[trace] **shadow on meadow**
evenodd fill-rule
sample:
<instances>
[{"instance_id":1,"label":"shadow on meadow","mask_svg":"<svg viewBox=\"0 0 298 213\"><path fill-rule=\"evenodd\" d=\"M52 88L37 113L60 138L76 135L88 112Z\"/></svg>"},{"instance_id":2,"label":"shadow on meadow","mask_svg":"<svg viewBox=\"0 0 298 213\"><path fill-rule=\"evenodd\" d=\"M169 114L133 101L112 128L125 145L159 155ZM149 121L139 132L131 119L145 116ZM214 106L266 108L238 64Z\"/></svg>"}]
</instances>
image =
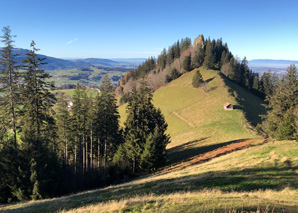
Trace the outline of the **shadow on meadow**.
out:
<instances>
[{"instance_id":1,"label":"shadow on meadow","mask_svg":"<svg viewBox=\"0 0 298 213\"><path fill-rule=\"evenodd\" d=\"M206 153L228 145L230 144L237 143L243 141L249 140L250 139L233 140L216 144L203 146L195 147L196 148L192 147L197 143L205 140L209 138L207 136L206 138L202 138L198 140L196 140L190 141L181 145L168 149L167 152L169 159L169 164L173 164L174 161L176 164L198 155Z\"/></svg>"},{"instance_id":2,"label":"shadow on meadow","mask_svg":"<svg viewBox=\"0 0 298 213\"><path fill-rule=\"evenodd\" d=\"M218 172L208 172L196 175L187 175L179 178L161 179L147 182L136 185L127 183L128 184L113 187L92 192L89 192L58 199L46 201L40 203L32 204L14 211L6 211L9 212L20 212L24 211L37 212L55 212L61 210L71 210L75 208L96 204L102 202L106 202L114 200L128 199L137 196L141 196L146 194L165 195L176 192L196 191L206 189L218 189L224 192L248 192L258 190L272 189L278 191L283 189L286 187L290 187L293 189L297 189L298 185L298 177L295 172L298 167L293 167L291 168L286 165L283 165L279 167L270 166L272 167L247 168L249 169Z\"/></svg>"},{"instance_id":3,"label":"shadow on meadow","mask_svg":"<svg viewBox=\"0 0 298 213\"><path fill-rule=\"evenodd\" d=\"M228 92L231 93L229 94L235 98L238 104L234 109L242 109L245 117L251 125L255 127L258 123L261 123L261 117L259 116L265 115L266 111L265 107L264 107L262 99L256 96L249 91L243 88L222 75L221 76L225 83L228 87Z\"/></svg>"}]
</instances>

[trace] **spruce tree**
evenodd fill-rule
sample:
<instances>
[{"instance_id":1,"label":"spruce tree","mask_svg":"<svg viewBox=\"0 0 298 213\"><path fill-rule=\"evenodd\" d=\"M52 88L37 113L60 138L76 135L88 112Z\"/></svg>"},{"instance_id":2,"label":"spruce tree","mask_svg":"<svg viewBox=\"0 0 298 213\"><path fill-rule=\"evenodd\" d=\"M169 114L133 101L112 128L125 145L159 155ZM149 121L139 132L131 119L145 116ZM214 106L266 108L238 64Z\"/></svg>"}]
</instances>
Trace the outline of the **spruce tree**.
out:
<instances>
[{"instance_id":1,"label":"spruce tree","mask_svg":"<svg viewBox=\"0 0 298 213\"><path fill-rule=\"evenodd\" d=\"M214 68L215 62L215 57L212 44L209 39L208 41L207 39L206 50L205 55L206 55L204 59L204 63L203 64L204 68L209 69L210 69Z\"/></svg>"},{"instance_id":2,"label":"spruce tree","mask_svg":"<svg viewBox=\"0 0 298 213\"><path fill-rule=\"evenodd\" d=\"M276 87L272 95L267 98L268 102L267 108L268 108L267 114L264 116L264 120L262 124L262 127L269 136L273 137L277 137L280 139L288 138L292 138L297 134L290 129L295 129L295 119L293 119L295 110L298 104L298 77L297 70L295 65L291 65L283 76L280 82Z\"/></svg>"},{"instance_id":3,"label":"spruce tree","mask_svg":"<svg viewBox=\"0 0 298 213\"><path fill-rule=\"evenodd\" d=\"M165 133L167 126L163 116L159 110L155 109L152 103L152 95L147 87L143 84L138 91L134 87L131 97L132 97L128 103L127 110L128 115L125 124L124 136L125 142L123 145L124 146L126 155L130 160L132 164L132 170L134 174L137 170L137 169L141 167L142 155L144 151L146 145L146 151L143 157L144 166L146 161L155 162L152 158L160 159L162 164L164 162L161 158L165 158L165 147L169 141L169 136ZM157 127L161 130L158 133L163 140L156 140L149 135L152 135ZM156 150L155 147L159 147L159 153L151 153L152 150ZM156 162L154 164L143 167L150 168L152 166L156 166ZM152 138L151 141L147 138Z\"/></svg>"},{"instance_id":4,"label":"spruce tree","mask_svg":"<svg viewBox=\"0 0 298 213\"><path fill-rule=\"evenodd\" d=\"M198 88L204 81L203 82L203 78L199 70L198 69L193 77L192 81L192 85L194 88Z\"/></svg>"},{"instance_id":5,"label":"spruce tree","mask_svg":"<svg viewBox=\"0 0 298 213\"><path fill-rule=\"evenodd\" d=\"M186 55L183 61L183 69L186 71L184 72L189 72L191 69L191 55L188 55L187 57Z\"/></svg>"},{"instance_id":6,"label":"spruce tree","mask_svg":"<svg viewBox=\"0 0 298 213\"><path fill-rule=\"evenodd\" d=\"M36 53L39 49L35 48L35 43L33 40L30 46L32 49L26 54L27 58L22 61L25 65L22 67L25 71L23 75L24 77L24 82L22 86L22 99L24 106L22 112L22 121L25 129L30 129L31 137L40 138L44 140L48 139L47 125L53 122L53 118L50 111L56 101L55 96L50 92L55 88L53 82L49 82L50 75L40 68L41 65L46 64L43 62L45 59L38 58Z\"/></svg>"},{"instance_id":7,"label":"spruce tree","mask_svg":"<svg viewBox=\"0 0 298 213\"><path fill-rule=\"evenodd\" d=\"M108 163L112 158L122 140L119 130L119 114L117 108L116 100L113 93L113 87L108 76L105 76L103 86L102 84L101 94L97 98L96 104L95 109L96 107L95 116L95 126L99 139L103 146L104 162L104 171L106 174Z\"/></svg>"},{"instance_id":8,"label":"spruce tree","mask_svg":"<svg viewBox=\"0 0 298 213\"><path fill-rule=\"evenodd\" d=\"M0 112L1 110L0 116L2 121L5 121L4 125L8 129L12 129L15 149L17 147L17 124L19 112L20 100L19 96L20 92L20 88L21 74L19 70L19 66L15 58L17 55L13 53L13 42L12 38L16 36L11 35L11 31L8 26L3 28L3 34L5 35L1 36L4 47L2 50L2 55L0 59L0 89L1 97L0 108L1 106Z\"/></svg>"},{"instance_id":9,"label":"spruce tree","mask_svg":"<svg viewBox=\"0 0 298 213\"><path fill-rule=\"evenodd\" d=\"M56 115L55 115L58 128L58 135L62 143L61 149L63 150L63 161L65 165L68 165L69 154L68 153L70 142L71 127L71 123L68 105L64 93L61 93L58 99L56 110Z\"/></svg>"},{"instance_id":10,"label":"spruce tree","mask_svg":"<svg viewBox=\"0 0 298 213\"><path fill-rule=\"evenodd\" d=\"M202 66L204 62L205 56L205 52L203 47L198 47L195 53L193 61L195 67L198 68Z\"/></svg>"},{"instance_id":11,"label":"spruce tree","mask_svg":"<svg viewBox=\"0 0 298 213\"><path fill-rule=\"evenodd\" d=\"M75 92L72 98L73 104L71 112L71 123L72 123L71 127L72 131L71 133L74 138L74 152L73 150L74 155L73 157L75 173L79 172L79 173L83 172L83 157L82 153L83 153L82 147L82 143L83 137L85 131L83 107L84 103L83 102L83 94L85 91L85 87L81 85L78 83L76 86Z\"/></svg>"},{"instance_id":12,"label":"spruce tree","mask_svg":"<svg viewBox=\"0 0 298 213\"><path fill-rule=\"evenodd\" d=\"M154 170L158 168L163 165L166 161L167 160L166 153L166 147L169 142L169 136L165 134L166 128L167 126L164 120L162 118L163 124L159 125L157 125L153 133L150 133L150 134L147 139L145 144L143 154L142 152L141 158L140 167L145 170ZM156 113L161 115L160 111Z\"/></svg>"}]
</instances>

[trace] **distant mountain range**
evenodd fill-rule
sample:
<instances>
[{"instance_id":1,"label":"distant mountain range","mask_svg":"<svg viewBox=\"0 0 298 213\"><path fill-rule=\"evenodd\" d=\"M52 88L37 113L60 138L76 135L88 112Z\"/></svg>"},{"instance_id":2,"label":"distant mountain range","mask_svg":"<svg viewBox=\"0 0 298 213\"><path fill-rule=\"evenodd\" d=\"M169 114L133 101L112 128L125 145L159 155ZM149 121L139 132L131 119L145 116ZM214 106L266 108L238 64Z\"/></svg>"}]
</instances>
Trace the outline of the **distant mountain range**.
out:
<instances>
[{"instance_id":1,"label":"distant mountain range","mask_svg":"<svg viewBox=\"0 0 298 213\"><path fill-rule=\"evenodd\" d=\"M116 68L114 67L127 68L132 68L136 67L146 60L145 58L123 58L109 59L97 58L75 59L62 59L48 56L40 54L37 56L41 58L46 58L45 62L48 64L42 66L43 69L48 70L62 70L80 68L92 66L111 67ZM280 75L285 72L288 66L295 63L298 67L298 61L292 60L283 60L261 59L253 60L248 61L248 65L253 71L261 74L266 71L270 69L271 71L276 72ZM14 48L14 53L19 55L16 58L19 63L26 58L26 54L30 50L19 48ZM0 48L0 55L2 55L2 48Z\"/></svg>"},{"instance_id":2,"label":"distant mountain range","mask_svg":"<svg viewBox=\"0 0 298 213\"><path fill-rule=\"evenodd\" d=\"M40 54L38 54L38 57L47 59L44 61L48 63L46 65L42 65L42 69L49 70L64 70L68 69L81 68L91 66L115 67L127 68L131 68L136 67L144 61L147 60L143 58L123 59L117 59L109 60L111 59L93 58L80 59L70 60L62 59L48 56ZM14 48L14 53L17 54L16 59L19 64L20 62L26 58L26 54L30 50L19 48ZM0 48L0 55L2 55L2 48Z\"/></svg>"},{"instance_id":3,"label":"distant mountain range","mask_svg":"<svg viewBox=\"0 0 298 213\"><path fill-rule=\"evenodd\" d=\"M248 61L248 65L253 71L261 74L266 71L270 70L277 73L281 76L286 70L288 66L292 65L290 64L296 64L294 65L298 66L298 61L294 60L281 60L263 59L258 59L256 60L252 60Z\"/></svg>"}]
</instances>

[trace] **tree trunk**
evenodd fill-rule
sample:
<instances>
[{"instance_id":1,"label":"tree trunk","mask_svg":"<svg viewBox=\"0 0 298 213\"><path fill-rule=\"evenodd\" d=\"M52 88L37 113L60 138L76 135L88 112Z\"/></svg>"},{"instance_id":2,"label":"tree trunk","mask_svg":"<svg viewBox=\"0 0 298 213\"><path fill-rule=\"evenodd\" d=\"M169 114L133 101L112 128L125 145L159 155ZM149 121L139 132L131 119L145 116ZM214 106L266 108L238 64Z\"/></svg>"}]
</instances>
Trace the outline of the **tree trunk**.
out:
<instances>
[{"instance_id":1,"label":"tree trunk","mask_svg":"<svg viewBox=\"0 0 298 213\"><path fill-rule=\"evenodd\" d=\"M83 175L86 169L86 156L85 141L85 137L83 134Z\"/></svg>"},{"instance_id":2,"label":"tree trunk","mask_svg":"<svg viewBox=\"0 0 298 213\"><path fill-rule=\"evenodd\" d=\"M74 156L75 154L74 159L74 164L75 174L77 174L77 145L76 143L75 145L75 149ZM77 143L77 139L75 140L76 142Z\"/></svg>"},{"instance_id":3,"label":"tree trunk","mask_svg":"<svg viewBox=\"0 0 298 213\"><path fill-rule=\"evenodd\" d=\"M15 106L14 93L13 84L12 73L12 69L9 64L9 78L10 94L10 99L11 115L12 125L14 140L14 145L17 150L17 138L16 127L16 123ZM11 61L11 59L9 56L9 61Z\"/></svg>"},{"instance_id":4,"label":"tree trunk","mask_svg":"<svg viewBox=\"0 0 298 213\"><path fill-rule=\"evenodd\" d=\"M90 143L90 158L91 170L93 170L93 130L91 125L90 141L91 145Z\"/></svg>"},{"instance_id":5,"label":"tree trunk","mask_svg":"<svg viewBox=\"0 0 298 213\"><path fill-rule=\"evenodd\" d=\"M135 159L133 159L133 174L135 174Z\"/></svg>"},{"instance_id":6,"label":"tree trunk","mask_svg":"<svg viewBox=\"0 0 298 213\"><path fill-rule=\"evenodd\" d=\"M78 161L79 159L78 167L80 174L82 171L82 148L81 144L82 146L81 136L79 136L79 145L78 143L79 147L79 154L78 158L79 156Z\"/></svg>"},{"instance_id":7,"label":"tree trunk","mask_svg":"<svg viewBox=\"0 0 298 213\"><path fill-rule=\"evenodd\" d=\"M66 138L66 145L65 143L66 149L66 154L65 152L66 156L65 154L66 160L66 165L68 165L68 141Z\"/></svg>"},{"instance_id":8,"label":"tree trunk","mask_svg":"<svg viewBox=\"0 0 298 213\"><path fill-rule=\"evenodd\" d=\"M107 139L105 139L104 155L104 180L106 177L106 173L107 159Z\"/></svg>"},{"instance_id":9,"label":"tree trunk","mask_svg":"<svg viewBox=\"0 0 298 213\"><path fill-rule=\"evenodd\" d=\"M85 151L86 152L85 155L86 159L86 163L85 170L88 171L90 169L89 160L88 148L88 144L87 135L86 135L85 139L86 137L85 142L86 146Z\"/></svg>"},{"instance_id":10,"label":"tree trunk","mask_svg":"<svg viewBox=\"0 0 298 213\"><path fill-rule=\"evenodd\" d=\"M99 172L100 168L100 140L98 137L98 147L96 148L98 148L97 152L98 151L97 157L98 157L97 159L98 163L97 161L98 166L97 164L98 170Z\"/></svg>"}]
</instances>

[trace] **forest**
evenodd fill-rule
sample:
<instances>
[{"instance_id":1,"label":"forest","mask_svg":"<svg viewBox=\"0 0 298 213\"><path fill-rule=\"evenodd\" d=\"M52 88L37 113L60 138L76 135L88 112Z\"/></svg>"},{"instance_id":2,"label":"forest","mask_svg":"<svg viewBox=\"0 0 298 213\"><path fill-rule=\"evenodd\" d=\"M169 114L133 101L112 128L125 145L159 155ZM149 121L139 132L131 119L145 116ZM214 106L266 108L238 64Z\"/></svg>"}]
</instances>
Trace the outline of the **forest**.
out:
<instances>
[{"instance_id":1,"label":"forest","mask_svg":"<svg viewBox=\"0 0 298 213\"><path fill-rule=\"evenodd\" d=\"M0 91L1 95L0 126L0 203L47 198L71 193L86 189L109 185L113 183L127 181L130 176L154 170L165 163L167 158L165 150L166 146L171 140L165 132L167 128L167 124L159 109L155 108L152 103L152 95L144 83L142 88L133 92L127 108L128 116L123 129L119 127L119 115L113 86L110 80L106 75L100 92L96 96L88 95L84 86L77 83L71 105L66 100L63 93L57 99L52 92L55 88L54 83L50 80L50 75L40 68L45 59L37 57L37 49L34 40L31 44L31 50L26 54L27 58L20 64L16 62L13 52L13 36L9 27L4 27L2 39L3 47L0 65Z\"/></svg>"}]
</instances>

